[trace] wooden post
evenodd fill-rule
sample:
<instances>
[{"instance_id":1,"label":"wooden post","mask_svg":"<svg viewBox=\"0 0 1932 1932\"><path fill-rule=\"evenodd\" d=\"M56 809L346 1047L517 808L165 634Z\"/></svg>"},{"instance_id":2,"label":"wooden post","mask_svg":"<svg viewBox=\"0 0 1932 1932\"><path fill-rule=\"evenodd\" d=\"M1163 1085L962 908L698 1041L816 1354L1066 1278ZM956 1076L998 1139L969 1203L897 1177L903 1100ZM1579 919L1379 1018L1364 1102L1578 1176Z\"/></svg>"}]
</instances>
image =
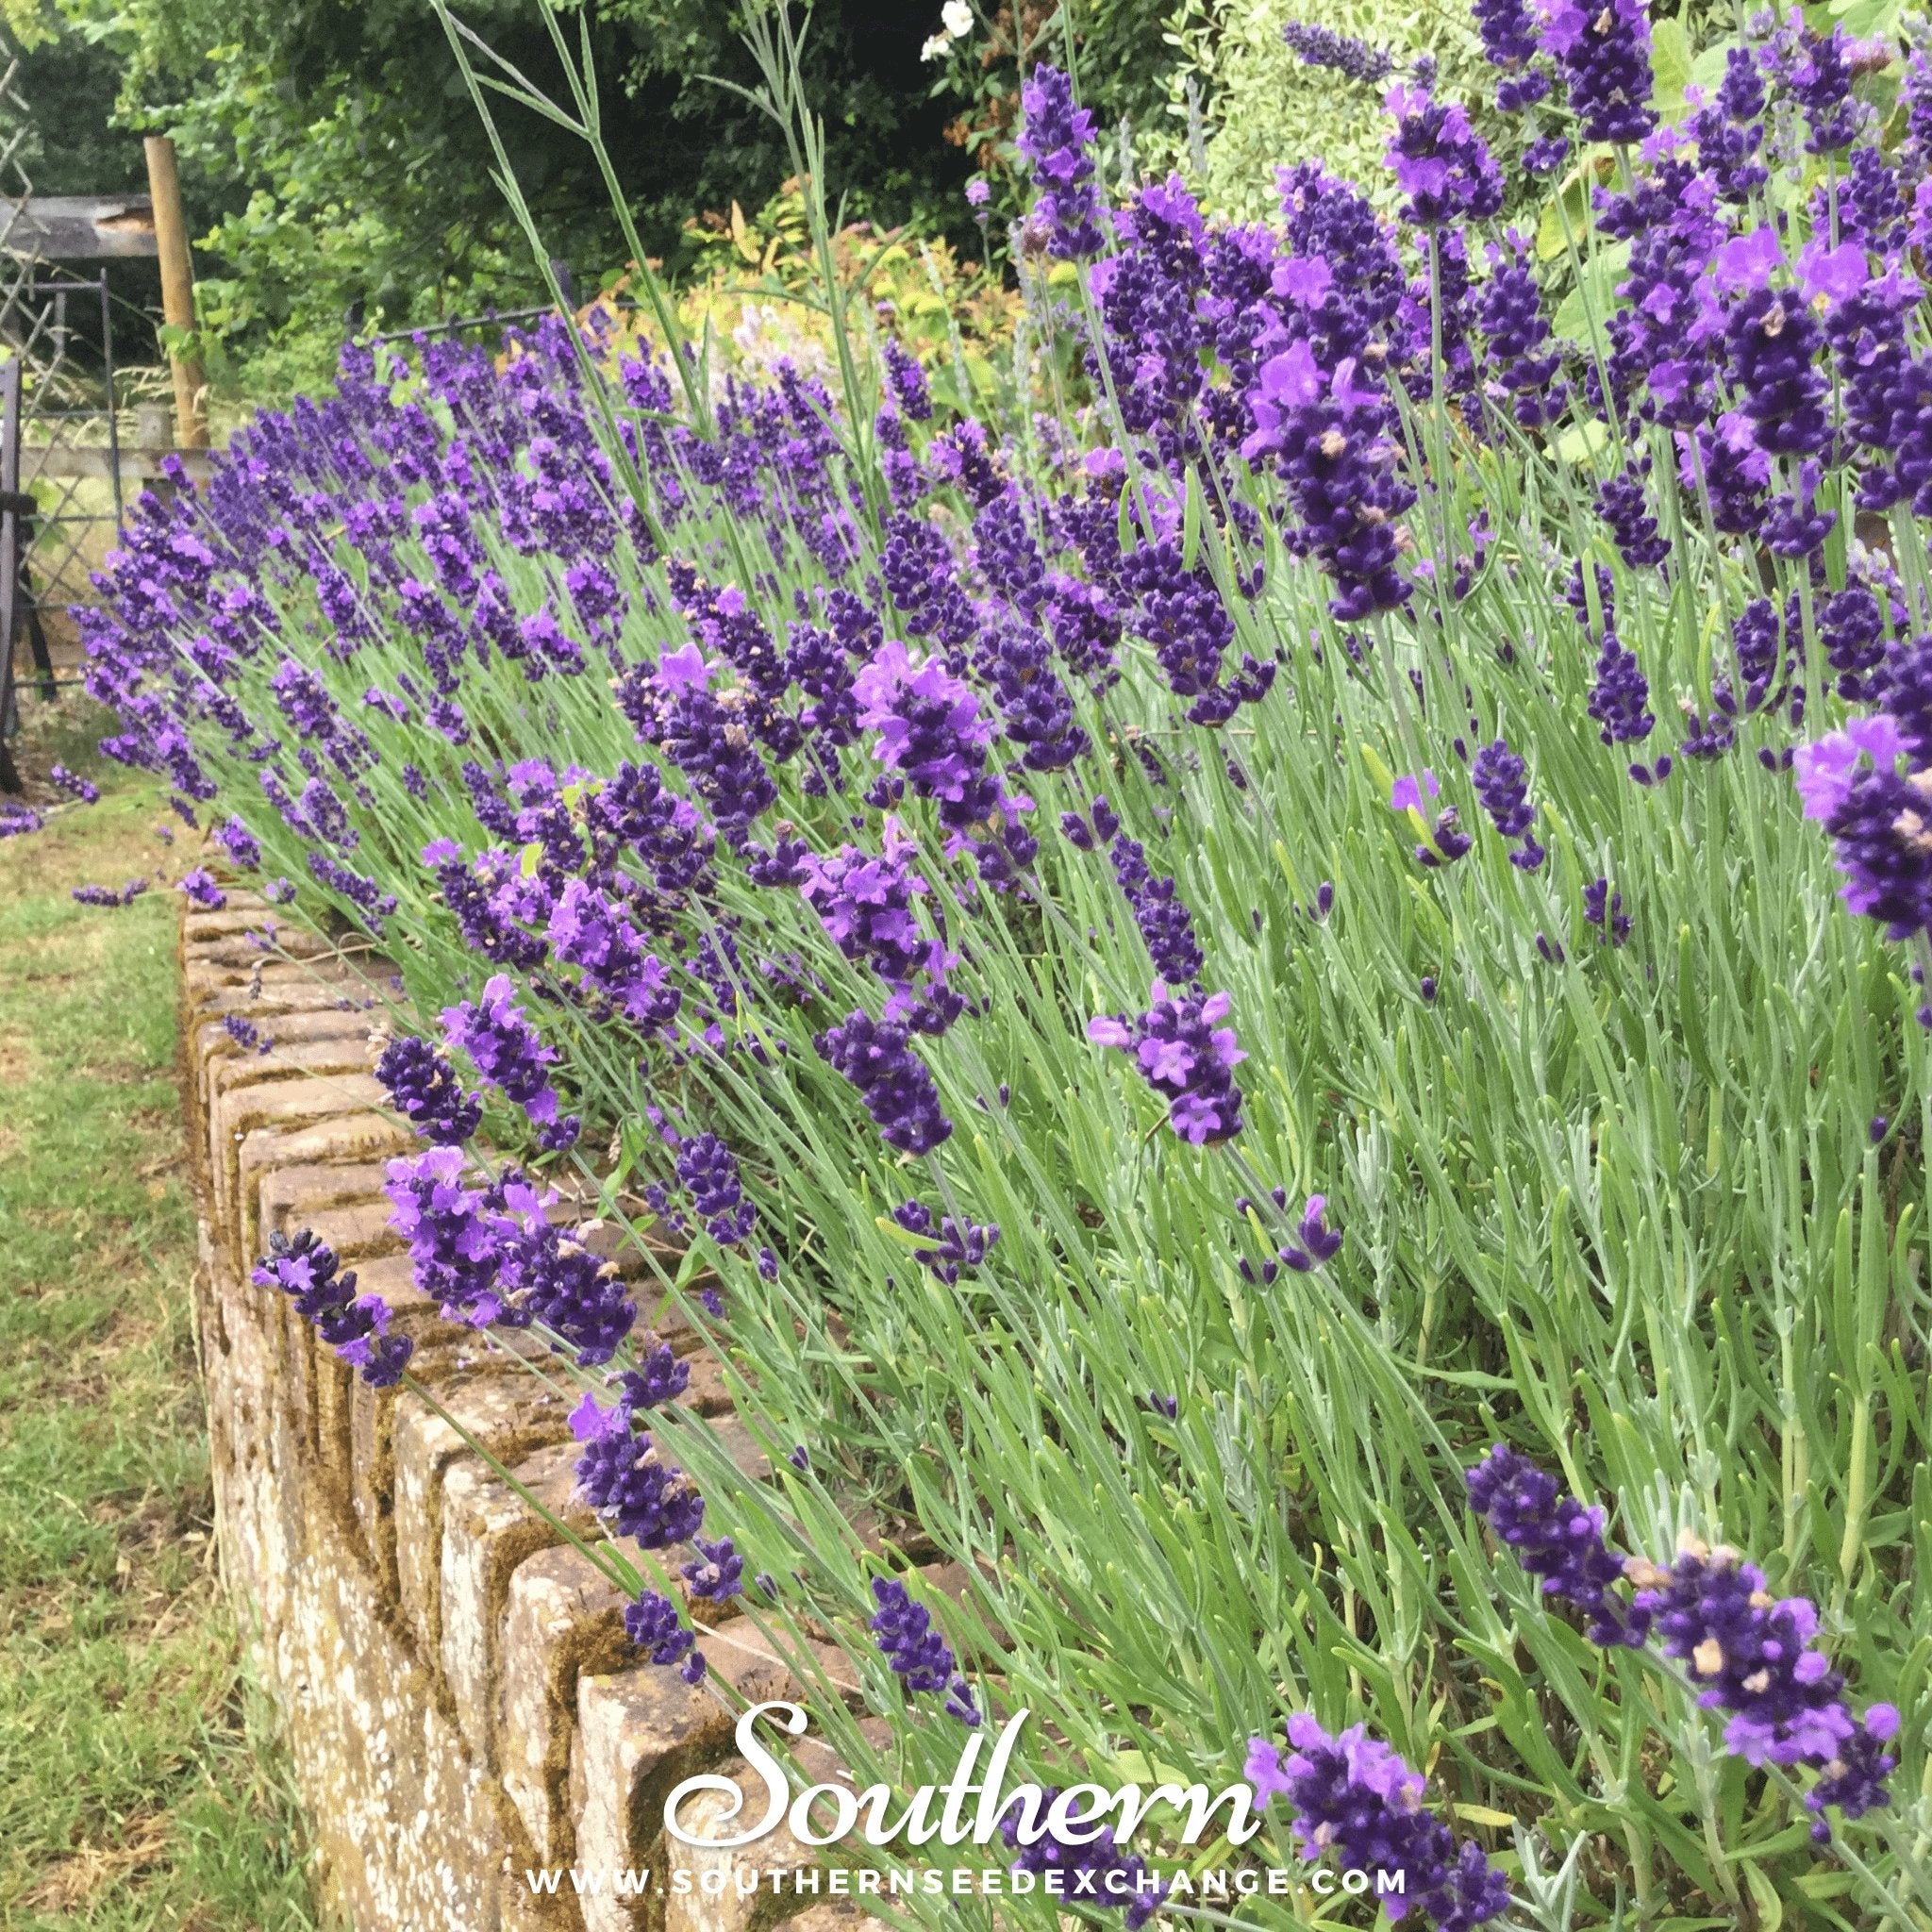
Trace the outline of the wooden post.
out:
<instances>
[{"instance_id":1,"label":"wooden post","mask_svg":"<svg viewBox=\"0 0 1932 1932\"><path fill-rule=\"evenodd\" d=\"M144 142L162 289L164 320L172 327L192 331L196 325L192 261L181 203L175 145L171 137L150 136ZM192 449L207 448L208 441L204 400L204 376L199 361L171 357L180 447Z\"/></svg>"}]
</instances>

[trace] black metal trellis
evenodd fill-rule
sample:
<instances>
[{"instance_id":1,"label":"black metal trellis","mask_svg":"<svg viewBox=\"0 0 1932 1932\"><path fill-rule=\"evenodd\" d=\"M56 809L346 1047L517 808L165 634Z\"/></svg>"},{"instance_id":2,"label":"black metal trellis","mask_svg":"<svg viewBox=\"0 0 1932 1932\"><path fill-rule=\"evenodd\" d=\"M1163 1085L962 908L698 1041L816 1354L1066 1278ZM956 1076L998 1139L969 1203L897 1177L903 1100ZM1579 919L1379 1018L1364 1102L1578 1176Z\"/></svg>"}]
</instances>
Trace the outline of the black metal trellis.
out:
<instances>
[{"instance_id":1,"label":"black metal trellis","mask_svg":"<svg viewBox=\"0 0 1932 1932\"><path fill-rule=\"evenodd\" d=\"M48 699L78 678L57 674L42 613L59 608L71 611L90 601L86 555L91 535L105 525L118 530L125 509L109 261L156 254L154 218L146 196L37 196L25 161L33 132L32 113L19 88L19 54L0 41L0 789L19 790L19 779L6 741L19 731L19 648L24 635L31 654L34 685ZM85 367L75 356L76 303L99 308L99 368ZM83 486L106 482L109 508L90 508Z\"/></svg>"}]
</instances>

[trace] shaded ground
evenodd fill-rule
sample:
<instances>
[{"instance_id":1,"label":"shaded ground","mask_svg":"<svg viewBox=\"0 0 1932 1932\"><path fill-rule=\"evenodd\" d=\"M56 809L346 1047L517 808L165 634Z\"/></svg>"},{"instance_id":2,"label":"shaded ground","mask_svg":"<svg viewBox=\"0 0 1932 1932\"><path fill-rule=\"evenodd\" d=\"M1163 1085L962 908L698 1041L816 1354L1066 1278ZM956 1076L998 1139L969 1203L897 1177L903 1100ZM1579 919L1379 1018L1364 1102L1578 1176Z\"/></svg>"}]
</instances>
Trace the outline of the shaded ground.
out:
<instances>
[{"instance_id":1,"label":"shaded ground","mask_svg":"<svg viewBox=\"0 0 1932 1932\"><path fill-rule=\"evenodd\" d=\"M116 887L163 865L171 880L190 863L183 828L171 847L153 829L168 816L154 787L96 767L89 750L99 716L74 699L55 708L29 697L23 759L37 805L53 795L31 778L57 758L103 785L100 805L58 810L42 832L0 841L0 1925L13 1932L72 1927L299 1932L315 1924L292 1804L268 1738L266 1702L244 1674L233 1619L216 1575L203 1410L194 1360L188 1290L194 1242L175 1083L175 897L160 884L124 909L77 907L69 889L88 880Z\"/></svg>"}]
</instances>

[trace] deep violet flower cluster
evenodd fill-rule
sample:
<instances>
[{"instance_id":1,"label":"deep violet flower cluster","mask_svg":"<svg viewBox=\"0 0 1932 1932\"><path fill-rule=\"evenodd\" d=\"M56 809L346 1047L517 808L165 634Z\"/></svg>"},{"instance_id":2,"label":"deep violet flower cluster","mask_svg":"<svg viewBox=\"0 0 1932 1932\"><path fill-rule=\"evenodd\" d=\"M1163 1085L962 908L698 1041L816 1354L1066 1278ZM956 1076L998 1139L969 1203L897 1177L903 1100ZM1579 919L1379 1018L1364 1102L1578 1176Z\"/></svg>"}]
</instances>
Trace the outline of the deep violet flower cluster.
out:
<instances>
[{"instance_id":1,"label":"deep violet flower cluster","mask_svg":"<svg viewBox=\"0 0 1932 1932\"><path fill-rule=\"evenodd\" d=\"M1048 251L1058 258L1077 259L1099 253L1105 239L1098 225L1099 200L1093 184L1094 164L1091 149L1096 124L1090 110L1075 106L1069 75L1049 64L1036 64L1022 90L1022 126L1017 144L1029 165L1038 194L1033 216L1044 231Z\"/></svg>"},{"instance_id":2,"label":"deep violet flower cluster","mask_svg":"<svg viewBox=\"0 0 1932 1932\"><path fill-rule=\"evenodd\" d=\"M953 1216L936 1217L926 1205L910 1199L892 1209L892 1219L906 1231L934 1241L936 1245L914 1249L915 1258L948 1286L957 1283L963 1273L978 1268L1000 1236L998 1224L962 1224Z\"/></svg>"},{"instance_id":3,"label":"deep violet flower cluster","mask_svg":"<svg viewBox=\"0 0 1932 1932\"><path fill-rule=\"evenodd\" d=\"M508 976L498 974L488 979L478 1001L464 1001L443 1010L441 1023L449 1047L464 1052L476 1067L478 1074L541 1126L557 1122L559 1102L549 1081L548 1069L558 1061L557 1051L543 1043L524 1009L515 1004L515 988Z\"/></svg>"},{"instance_id":4,"label":"deep violet flower cluster","mask_svg":"<svg viewBox=\"0 0 1932 1932\"><path fill-rule=\"evenodd\" d=\"M408 1119L418 1133L437 1145L458 1145L476 1132L481 1114L480 1100L463 1091L449 1059L425 1040L401 1035L389 1042L378 1059L375 1073L390 1093L391 1105Z\"/></svg>"},{"instance_id":5,"label":"deep violet flower cluster","mask_svg":"<svg viewBox=\"0 0 1932 1932\"><path fill-rule=\"evenodd\" d=\"M1010 1869L1038 1875L1058 1874L1058 1896L1091 1907L1123 1909L1125 1932L1138 1932L1157 1912L1167 1890L1136 1852L1121 1850L1111 1826L1104 1826L1091 1838L1082 1830L1078 1842L1058 1837L1045 1818L1015 1818L1010 1805L1000 1820L1004 1842L1018 1853ZM1046 1811L1059 1795L1059 1787L1041 1787L1035 1811ZM1037 1822L1037 1836L1028 1834Z\"/></svg>"},{"instance_id":6,"label":"deep violet flower cluster","mask_svg":"<svg viewBox=\"0 0 1932 1932\"><path fill-rule=\"evenodd\" d=\"M1619 1557L1604 1543L1604 1508L1581 1504L1517 1452L1498 1444L1466 1476L1470 1505L1540 1581L1543 1593L1585 1612L1593 1642L1638 1649L1654 1638L1667 1656L1684 1664L1702 1707L1725 1713L1724 1746L1750 1765L1812 1766L1822 1774L1806 1799L1820 1843L1831 1837L1824 1811L1832 1806L1853 1820L1890 1802L1883 1781L1897 1760L1882 1749L1898 1729L1898 1712L1880 1703L1855 1719L1844 1697L1845 1679L1813 1645L1820 1624L1815 1607L1804 1598L1773 1598L1762 1573L1733 1551L1684 1536L1675 1561L1667 1568L1641 1557ZM1610 1592L1622 1583L1634 1587L1627 1600Z\"/></svg>"},{"instance_id":7,"label":"deep violet flower cluster","mask_svg":"<svg viewBox=\"0 0 1932 1932\"><path fill-rule=\"evenodd\" d=\"M869 1624L880 1652L909 1692L946 1692L945 1711L972 1729L983 1722L971 1688L957 1673L954 1654L933 1624L928 1608L911 1597L905 1585L894 1578L879 1577L873 1580L872 1591L876 1609Z\"/></svg>"},{"instance_id":8,"label":"deep violet flower cluster","mask_svg":"<svg viewBox=\"0 0 1932 1932\"><path fill-rule=\"evenodd\" d=\"M686 1682L694 1685L703 1682L708 1667L703 1655L694 1649L695 1634L684 1624L675 1603L661 1593L645 1590L635 1602L625 1606L623 1614L624 1628L630 1641L654 1665L675 1666Z\"/></svg>"},{"instance_id":9,"label":"deep violet flower cluster","mask_svg":"<svg viewBox=\"0 0 1932 1932\"><path fill-rule=\"evenodd\" d=\"M954 1124L943 1114L937 1087L928 1069L910 1049L909 1029L894 1023L874 1021L860 1008L841 1024L817 1036L814 1043L820 1056L855 1087L887 1144L917 1157L930 1153L952 1134Z\"/></svg>"},{"instance_id":10,"label":"deep violet flower cluster","mask_svg":"<svg viewBox=\"0 0 1932 1932\"><path fill-rule=\"evenodd\" d=\"M390 1311L387 1303L378 1295L355 1296L356 1274L341 1272L335 1252L307 1228L291 1238L279 1231L271 1236L269 1253L257 1261L251 1278L257 1286L279 1290L291 1297L297 1313L315 1327L319 1339L372 1387L391 1387L401 1379L414 1348L409 1337L389 1334Z\"/></svg>"},{"instance_id":11,"label":"deep violet flower cluster","mask_svg":"<svg viewBox=\"0 0 1932 1932\"><path fill-rule=\"evenodd\" d=\"M1472 1840L1458 1845L1449 1828L1424 1807L1424 1781L1390 1746L1369 1737L1361 1724L1332 1736L1305 1711L1287 1722L1288 1756L1267 1737L1252 1739L1244 1772L1261 1807L1279 1795L1291 1808L1292 1833L1305 1860L1314 1861L1333 1850L1344 1870L1403 1874L1404 1889L1383 1899L1392 1921L1416 1910L1441 1932L1462 1932L1498 1918L1510 1905L1507 1882Z\"/></svg>"},{"instance_id":12,"label":"deep violet flower cluster","mask_svg":"<svg viewBox=\"0 0 1932 1932\"><path fill-rule=\"evenodd\" d=\"M633 1537L645 1549L660 1549L691 1541L703 1522L705 1503L685 1473L663 1459L648 1433L633 1430L630 1411L623 1406L605 1411L588 1399L572 1417L573 1431L583 1446L576 1468L578 1489L588 1504L622 1536Z\"/></svg>"},{"instance_id":13,"label":"deep violet flower cluster","mask_svg":"<svg viewBox=\"0 0 1932 1932\"><path fill-rule=\"evenodd\" d=\"M736 1157L715 1134L708 1132L685 1139L677 1148L675 1163L678 1179L689 1193L700 1225L720 1246L732 1246L748 1241L757 1223L756 1208L744 1195Z\"/></svg>"},{"instance_id":14,"label":"deep violet flower cluster","mask_svg":"<svg viewBox=\"0 0 1932 1932\"><path fill-rule=\"evenodd\" d=\"M1146 860L1144 845L1122 833L1112 841L1111 859L1115 875L1148 949L1158 980L1179 987L1198 982L1205 963L1190 910L1178 898L1175 879L1154 874Z\"/></svg>"},{"instance_id":15,"label":"deep violet flower cluster","mask_svg":"<svg viewBox=\"0 0 1932 1932\"><path fill-rule=\"evenodd\" d=\"M1532 832L1535 814L1527 800L1527 774L1524 763L1501 738L1478 749L1471 769L1472 781L1498 833L1507 840L1521 840L1521 846L1509 855L1511 864L1526 872L1538 870L1547 854Z\"/></svg>"},{"instance_id":16,"label":"deep violet flower cluster","mask_svg":"<svg viewBox=\"0 0 1932 1932\"><path fill-rule=\"evenodd\" d=\"M1387 78L1393 70L1394 59L1386 50L1318 24L1291 19L1281 29L1285 43L1305 64L1332 70L1352 80L1372 86Z\"/></svg>"}]
</instances>

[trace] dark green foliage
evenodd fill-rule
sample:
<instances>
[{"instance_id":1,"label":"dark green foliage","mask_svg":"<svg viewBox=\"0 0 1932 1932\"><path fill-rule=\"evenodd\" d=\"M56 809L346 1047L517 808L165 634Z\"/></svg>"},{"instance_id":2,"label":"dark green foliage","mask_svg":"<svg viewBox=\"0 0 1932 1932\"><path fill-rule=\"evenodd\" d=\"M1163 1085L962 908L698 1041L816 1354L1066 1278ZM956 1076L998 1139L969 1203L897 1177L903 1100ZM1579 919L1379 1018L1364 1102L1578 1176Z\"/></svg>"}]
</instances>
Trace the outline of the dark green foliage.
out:
<instances>
[{"instance_id":1,"label":"dark green foliage","mask_svg":"<svg viewBox=\"0 0 1932 1932\"><path fill-rule=\"evenodd\" d=\"M65 25L29 59L25 90L41 113L49 174L67 188L140 185L139 140L103 126L111 108L126 128L173 131L201 255L203 328L211 343L247 360L257 388L325 377L348 312L389 329L538 298L538 280L491 176L488 148L434 13L415 0L67 0ZM761 206L787 174L782 137L754 108L707 76L751 84L757 75L738 37L739 8L717 0L601 0L592 29L608 137L646 246L675 274L687 250L685 223L709 209ZM925 11L894 0L816 0L805 48L809 89L826 125L831 194L852 217L971 231L958 192L970 163L941 137L954 105L932 96L933 71L919 60ZM572 136L506 104L502 123L523 182L551 244L586 286L623 264L614 226L589 155ZM501 55L546 91L560 82L541 19L525 0L478 0L463 16Z\"/></svg>"}]
</instances>

